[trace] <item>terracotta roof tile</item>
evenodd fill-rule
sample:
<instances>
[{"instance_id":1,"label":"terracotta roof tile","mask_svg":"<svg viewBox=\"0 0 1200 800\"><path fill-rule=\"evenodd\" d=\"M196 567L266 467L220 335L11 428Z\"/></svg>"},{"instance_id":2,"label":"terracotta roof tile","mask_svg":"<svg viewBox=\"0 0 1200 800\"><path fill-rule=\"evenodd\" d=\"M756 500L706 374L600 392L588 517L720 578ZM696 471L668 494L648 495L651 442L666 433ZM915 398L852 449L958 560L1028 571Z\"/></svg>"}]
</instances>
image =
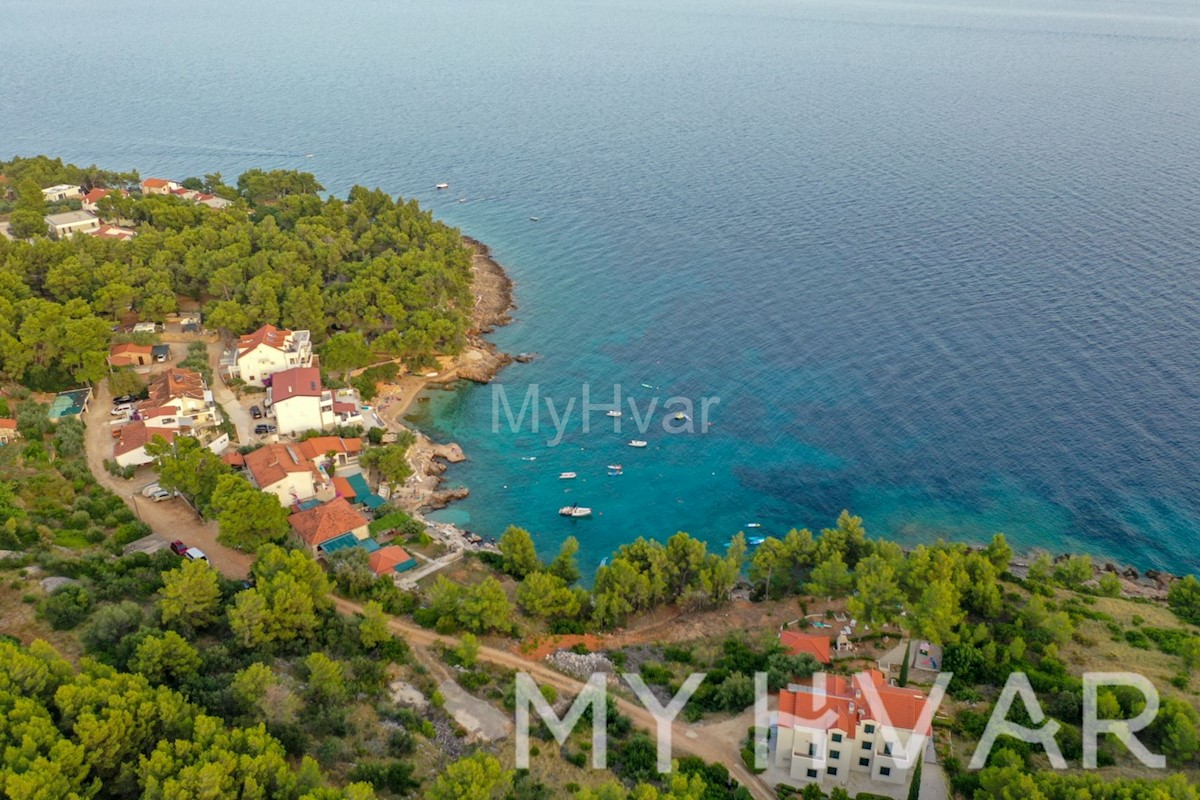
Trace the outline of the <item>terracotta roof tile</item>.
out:
<instances>
[{"instance_id":1,"label":"terracotta roof tile","mask_svg":"<svg viewBox=\"0 0 1200 800\"><path fill-rule=\"evenodd\" d=\"M327 541L367 525L368 520L352 508L344 498L338 498L330 502L306 511L294 513L288 517L289 522L299 537L311 547L315 547Z\"/></svg>"},{"instance_id":2,"label":"terracotta roof tile","mask_svg":"<svg viewBox=\"0 0 1200 800\"><path fill-rule=\"evenodd\" d=\"M266 488L286 478L288 474L299 472L312 472L319 476L311 462L302 457L296 445L280 444L270 444L244 455L245 464L259 487Z\"/></svg>"},{"instance_id":3,"label":"terracotta roof tile","mask_svg":"<svg viewBox=\"0 0 1200 800\"><path fill-rule=\"evenodd\" d=\"M829 636L796 631L782 631L779 638L781 644L791 655L796 656L806 653L817 659L819 663L826 664L831 663L830 648L830 641Z\"/></svg>"},{"instance_id":4,"label":"terracotta roof tile","mask_svg":"<svg viewBox=\"0 0 1200 800\"><path fill-rule=\"evenodd\" d=\"M127 424L121 428L121 436L116 443L113 450L115 456L122 455L142 447L151 441L154 436L160 436L169 443L175 438L176 433L175 429L147 426L143 421L136 421Z\"/></svg>"},{"instance_id":5,"label":"terracotta roof tile","mask_svg":"<svg viewBox=\"0 0 1200 800\"><path fill-rule=\"evenodd\" d=\"M319 369L315 367L297 367L276 373L271 377L272 403L277 404L298 396L311 397L320 397L323 390L321 382Z\"/></svg>"},{"instance_id":6,"label":"terracotta roof tile","mask_svg":"<svg viewBox=\"0 0 1200 800\"><path fill-rule=\"evenodd\" d=\"M251 333L240 337L237 344L239 356L245 355L260 345L264 345L281 351L286 349L287 340L292 336L292 331L285 329L280 329L268 324Z\"/></svg>"},{"instance_id":7,"label":"terracotta roof tile","mask_svg":"<svg viewBox=\"0 0 1200 800\"><path fill-rule=\"evenodd\" d=\"M413 560L407 552L398 546L391 545L380 548L369 555L369 565L378 576L391 571L397 566Z\"/></svg>"}]
</instances>

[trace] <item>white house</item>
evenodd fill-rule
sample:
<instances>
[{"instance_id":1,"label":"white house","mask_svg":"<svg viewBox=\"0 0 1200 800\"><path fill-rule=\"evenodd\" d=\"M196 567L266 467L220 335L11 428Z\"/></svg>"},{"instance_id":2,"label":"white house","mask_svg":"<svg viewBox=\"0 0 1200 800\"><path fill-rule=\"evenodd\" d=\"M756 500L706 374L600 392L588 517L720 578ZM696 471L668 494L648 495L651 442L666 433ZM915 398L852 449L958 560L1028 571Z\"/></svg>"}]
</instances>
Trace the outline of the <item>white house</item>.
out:
<instances>
[{"instance_id":1,"label":"white house","mask_svg":"<svg viewBox=\"0 0 1200 800\"><path fill-rule=\"evenodd\" d=\"M270 444L246 454L244 458L247 470L256 486L261 490L275 495L284 507L314 498L320 490L329 488L324 476L313 462L300 452L302 445L282 444Z\"/></svg>"},{"instance_id":2,"label":"white house","mask_svg":"<svg viewBox=\"0 0 1200 800\"><path fill-rule=\"evenodd\" d=\"M88 233L101 227L101 220L88 212L80 210L60 213L45 216L49 236L53 239L62 239L78 233Z\"/></svg>"},{"instance_id":3,"label":"white house","mask_svg":"<svg viewBox=\"0 0 1200 800\"><path fill-rule=\"evenodd\" d=\"M61 184L41 189L46 202L58 202L83 197L83 193L80 186L65 184Z\"/></svg>"},{"instance_id":4,"label":"white house","mask_svg":"<svg viewBox=\"0 0 1200 800\"><path fill-rule=\"evenodd\" d=\"M144 447L156 437L160 437L168 443L173 441L178 431L178 427L153 427L140 420L121 426L121 435L114 445L113 456L115 462L122 467L143 465L149 463L153 460Z\"/></svg>"},{"instance_id":5,"label":"white house","mask_svg":"<svg viewBox=\"0 0 1200 800\"><path fill-rule=\"evenodd\" d=\"M148 387L149 398L138 405L137 416L142 419L169 416L172 409L177 420L175 427L187 428L190 435L194 435L206 444L210 444L208 435L201 433L207 429L213 429L212 438L216 438L216 427L220 421L213 395L198 372L177 367L169 368Z\"/></svg>"},{"instance_id":6,"label":"white house","mask_svg":"<svg viewBox=\"0 0 1200 800\"><path fill-rule=\"evenodd\" d=\"M851 774L860 774L878 783L896 786L899 792L908 785L915 767L923 758L930 731L930 719L924 717L926 696L920 691L888 685L880 671L868 670L847 678L819 673L804 684L793 684L780 692L777 716L771 727L775 765L785 769L797 783L818 782L826 792L833 786L846 786Z\"/></svg>"},{"instance_id":7,"label":"white house","mask_svg":"<svg viewBox=\"0 0 1200 800\"><path fill-rule=\"evenodd\" d=\"M241 337L232 349L225 354L220 364L229 378L239 378L250 386L264 387L269 384L271 376L284 370L299 367L304 368L312 366L313 353L310 334L308 330L293 331L265 325L252 333Z\"/></svg>"},{"instance_id":8,"label":"white house","mask_svg":"<svg viewBox=\"0 0 1200 800\"><path fill-rule=\"evenodd\" d=\"M319 369L312 367L298 367L275 373L271 378L268 396L278 432L283 435L297 434L310 430L322 430L335 424L332 393L322 387Z\"/></svg>"}]
</instances>

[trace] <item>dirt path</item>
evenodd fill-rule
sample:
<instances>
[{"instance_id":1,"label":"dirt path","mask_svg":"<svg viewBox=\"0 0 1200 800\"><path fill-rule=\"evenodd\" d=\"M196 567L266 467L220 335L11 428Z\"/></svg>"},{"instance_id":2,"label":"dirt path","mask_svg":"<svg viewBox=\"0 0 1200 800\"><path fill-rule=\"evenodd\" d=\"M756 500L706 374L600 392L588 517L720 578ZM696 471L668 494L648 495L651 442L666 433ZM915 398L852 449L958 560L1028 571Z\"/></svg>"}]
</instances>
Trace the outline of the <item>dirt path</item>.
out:
<instances>
[{"instance_id":1,"label":"dirt path","mask_svg":"<svg viewBox=\"0 0 1200 800\"><path fill-rule=\"evenodd\" d=\"M746 769L736 748L732 749L723 741L724 737L706 736L703 726L691 726L676 721L672 727L672 742L674 751L690 753L711 762L724 764L734 778L760 800L774 800L775 794L767 785ZM481 646L478 658L506 668L525 672L538 683L553 686L560 691L573 696L582 691L584 684L541 663L530 661L515 653L488 646ZM395 618L390 618L389 627L410 644L425 648L439 644L452 649L458 643L456 638L441 635ZM615 696L614 700L619 711L629 717L637 727L652 732L656 732L657 724L652 715L643 706ZM361 612L360 604L334 596L334 604L342 613L353 614Z\"/></svg>"},{"instance_id":2,"label":"dirt path","mask_svg":"<svg viewBox=\"0 0 1200 800\"><path fill-rule=\"evenodd\" d=\"M200 521L183 500L175 499L156 503L140 495L139 489L156 477L149 467L142 467L133 480L128 481L112 476L102 463L112 455L112 443L110 422L111 394L105 381L96 386L90 406L85 418L85 437L87 462L96 480L122 498L145 524L149 525L156 534L168 542L178 539L203 550L211 563L223 573L233 578L245 578L253 560L251 555L223 546L217 542L217 524Z\"/></svg>"}]
</instances>

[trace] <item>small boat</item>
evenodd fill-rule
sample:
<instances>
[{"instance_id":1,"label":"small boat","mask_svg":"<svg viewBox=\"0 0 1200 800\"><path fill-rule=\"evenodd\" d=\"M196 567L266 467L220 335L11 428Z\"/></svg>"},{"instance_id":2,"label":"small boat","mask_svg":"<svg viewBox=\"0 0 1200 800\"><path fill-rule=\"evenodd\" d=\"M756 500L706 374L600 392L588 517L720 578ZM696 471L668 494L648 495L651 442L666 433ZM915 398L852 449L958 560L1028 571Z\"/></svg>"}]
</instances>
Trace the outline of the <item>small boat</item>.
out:
<instances>
[{"instance_id":1,"label":"small boat","mask_svg":"<svg viewBox=\"0 0 1200 800\"><path fill-rule=\"evenodd\" d=\"M314 156L314 154L313 153L309 153L304 157L309 158L313 158Z\"/></svg>"},{"instance_id":2,"label":"small boat","mask_svg":"<svg viewBox=\"0 0 1200 800\"><path fill-rule=\"evenodd\" d=\"M647 447L648 442L641 440L632 440L628 442L628 446L636 448L643 448Z\"/></svg>"},{"instance_id":3,"label":"small boat","mask_svg":"<svg viewBox=\"0 0 1200 800\"><path fill-rule=\"evenodd\" d=\"M449 188L449 183L439 183L434 187L439 190L444 190Z\"/></svg>"},{"instance_id":4,"label":"small boat","mask_svg":"<svg viewBox=\"0 0 1200 800\"><path fill-rule=\"evenodd\" d=\"M539 218L535 216L530 216L529 219L532 222L538 222Z\"/></svg>"},{"instance_id":5,"label":"small boat","mask_svg":"<svg viewBox=\"0 0 1200 800\"><path fill-rule=\"evenodd\" d=\"M573 479L577 477L577 472L563 472L559 474L559 479Z\"/></svg>"},{"instance_id":6,"label":"small boat","mask_svg":"<svg viewBox=\"0 0 1200 800\"><path fill-rule=\"evenodd\" d=\"M684 412L679 412L674 415L674 419L680 421L688 420L689 418Z\"/></svg>"},{"instance_id":7,"label":"small boat","mask_svg":"<svg viewBox=\"0 0 1200 800\"><path fill-rule=\"evenodd\" d=\"M762 544L766 541L764 537L752 537L747 540L748 545L756 546Z\"/></svg>"},{"instance_id":8,"label":"small boat","mask_svg":"<svg viewBox=\"0 0 1200 800\"><path fill-rule=\"evenodd\" d=\"M653 389L657 387L651 386L652 385L646 383L642 383L641 386L644 388Z\"/></svg>"},{"instance_id":9,"label":"small boat","mask_svg":"<svg viewBox=\"0 0 1200 800\"><path fill-rule=\"evenodd\" d=\"M623 469L622 465L618 464L611 464L607 465L607 469L611 471L621 472Z\"/></svg>"},{"instance_id":10,"label":"small boat","mask_svg":"<svg viewBox=\"0 0 1200 800\"><path fill-rule=\"evenodd\" d=\"M574 518L579 518L590 517L592 513L592 509L587 507L582 507L577 505L566 506L559 509L559 515Z\"/></svg>"},{"instance_id":11,"label":"small boat","mask_svg":"<svg viewBox=\"0 0 1200 800\"><path fill-rule=\"evenodd\" d=\"M609 417L618 418L622 416L622 412L618 410L610 410L605 413Z\"/></svg>"},{"instance_id":12,"label":"small boat","mask_svg":"<svg viewBox=\"0 0 1200 800\"><path fill-rule=\"evenodd\" d=\"M613 477L624 475L622 470L609 470L607 473L608 476Z\"/></svg>"},{"instance_id":13,"label":"small boat","mask_svg":"<svg viewBox=\"0 0 1200 800\"><path fill-rule=\"evenodd\" d=\"M758 528L762 527L762 523L753 522L751 523L746 523L746 527L749 528Z\"/></svg>"},{"instance_id":14,"label":"small boat","mask_svg":"<svg viewBox=\"0 0 1200 800\"><path fill-rule=\"evenodd\" d=\"M534 461L538 458L535 456L532 456L528 457L521 457L522 462L523 461Z\"/></svg>"},{"instance_id":15,"label":"small boat","mask_svg":"<svg viewBox=\"0 0 1200 800\"><path fill-rule=\"evenodd\" d=\"M607 566L608 561L608 557L604 557L600 563L601 568L602 567Z\"/></svg>"}]
</instances>

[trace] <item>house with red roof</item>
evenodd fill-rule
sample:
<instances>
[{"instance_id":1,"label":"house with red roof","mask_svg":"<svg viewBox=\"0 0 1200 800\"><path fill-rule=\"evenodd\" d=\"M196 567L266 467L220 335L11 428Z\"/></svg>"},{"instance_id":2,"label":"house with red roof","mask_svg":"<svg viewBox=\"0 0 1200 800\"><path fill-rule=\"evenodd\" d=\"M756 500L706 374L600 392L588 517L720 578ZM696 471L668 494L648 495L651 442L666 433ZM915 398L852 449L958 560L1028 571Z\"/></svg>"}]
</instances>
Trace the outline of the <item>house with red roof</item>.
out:
<instances>
[{"instance_id":1,"label":"house with red roof","mask_svg":"<svg viewBox=\"0 0 1200 800\"><path fill-rule=\"evenodd\" d=\"M778 709L770 729L775 763L799 783L818 782L826 793L833 786L846 786L852 775L862 776L882 786L893 786L901 797L925 751L931 733L932 705L927 707L925 694L919 690L889 685L879 670L868 670L849 677L818 673L800 684L791 684L778 695Z\"/></svg>"},{"instance_id":2,"label":"house with red roof","mask_svg":"<svg viewBox=\"0 0 1200 800\"><path fill-rule=\"evenodd\" d=\"M275 495L285 507L312 499L323 489L330 488L325 476L310 459L301 452L301 445L287 444L269 444L244 455L246 469L252 481L260 490Z\"/></svg>"},{"instance_id":3,"label":"house with red roof","mask_svg":"<svg viewBox=\"0 0 1200 800\"><path fill-rule=\"evenodd\" d=\"M149 463L154 459L145 451L145 446L158 436L170 444L178 433L178 428L151 426L140 420L128 423L120 428L120 437L114 445L113 459L120 467L137 466Z\"/></svg>"},{"instance_id":4,"label":"house with red roof","mask_svg":"<svg viewBox=\"0 0 1200 800\"><path fill-rule=\"evenodd\" d=\"M369 565L377 576L388 576L404 572L417 566L416 560L399 546L390 545L379 548L369 554Z\"/></svg>"},{"instance_id":5,"label":"house with red roof","mask_svg":"<svg viewBox=\"0 0 1200 800\"><path fill-rule=\"evenodd\" d=\"M369 521L342 498L337 498L329 502L304 511L291 514L288 519L295 536L316 555L330 552L347 547L356 546L369 538Z\"/></svg>"},{"instance_id":6,"label":"house with red roof","mask_svg":"<svg viewBox=\"0 0 1200 800\"><path fill-rule=\"evenodd\" d=\"M262 387L269 385L274 374L291 368L312 366L313 354L310 332L306 330L295 331L277 328L268 324L249 334L242 336L221 358L221 369L228 378L238 378L248 385Z\"/></svg>"},{"instance_id":7,"label":"house with red roof","mask_svg":"<svg viewBox=\"0 0 1200 800\"><path fill-rule=\"evenodd\" d=\"M101 224L100 226L86 233L96 238L103 239L126 241L136 238L137 232L132 229L109 224Z\"/></svg>"},{"instance_id":8,"label":"house with red roof","mask_svg":"<svg viewBox=\"0 0 1200 800\"><path fill-rule=\"evenodd\" d=\"M140 187L143 195L167 195L172 194L175 190L183 188L181 184L170 180L150 177L142 180Z\"/></svg>"},{"instance_id":9,"label":"house with red roof","mask_svg":"<svg viewBox=\"0 0 1200 800\"><path fill-rule=\"evenodd\" d=\"M126 367L141 367L150 366L153 362L152 345L143 345L130 342L113 344L110 348L108 363L112 368Z\"/></svg>"},{"instance_id":10,"label":"house with red roof","mask_svg":"<svg viewBox=\"0 0 1200 800\"><path fill-rule=\"evenodd\" d=\"M819 663L827 665L831 663L830 649L831 645L829 636L798 631L786 631L781 631L779 639L781 645L790 655L797 656L805 654L812 656Z\"/></svg>"},{"instance_id":11,"label":"house with red roof","mask_svg":"<svg viewBox=\"0 0 1200 800\"><path fill-rule=\"evenodd\" d=\"M0 444L6 444L20 437L21 435L17 427L16 419L7 418L0 418Z\"/></svg>"},{"instance_id":12,"label":"house with red roof","mask_svg":"<svg viewBox=\"0 0 1200 800\"><path fill-rule=\"evenodd\" d=\"M335 422L332 393L322 386L319 368L313 367L298 367L278 372L271 376L271 384L268 388L268 399L276 420L277 431L282 435L297 434L312 430L320 431L333 426Z\"/></svg>"}]
</instances>

